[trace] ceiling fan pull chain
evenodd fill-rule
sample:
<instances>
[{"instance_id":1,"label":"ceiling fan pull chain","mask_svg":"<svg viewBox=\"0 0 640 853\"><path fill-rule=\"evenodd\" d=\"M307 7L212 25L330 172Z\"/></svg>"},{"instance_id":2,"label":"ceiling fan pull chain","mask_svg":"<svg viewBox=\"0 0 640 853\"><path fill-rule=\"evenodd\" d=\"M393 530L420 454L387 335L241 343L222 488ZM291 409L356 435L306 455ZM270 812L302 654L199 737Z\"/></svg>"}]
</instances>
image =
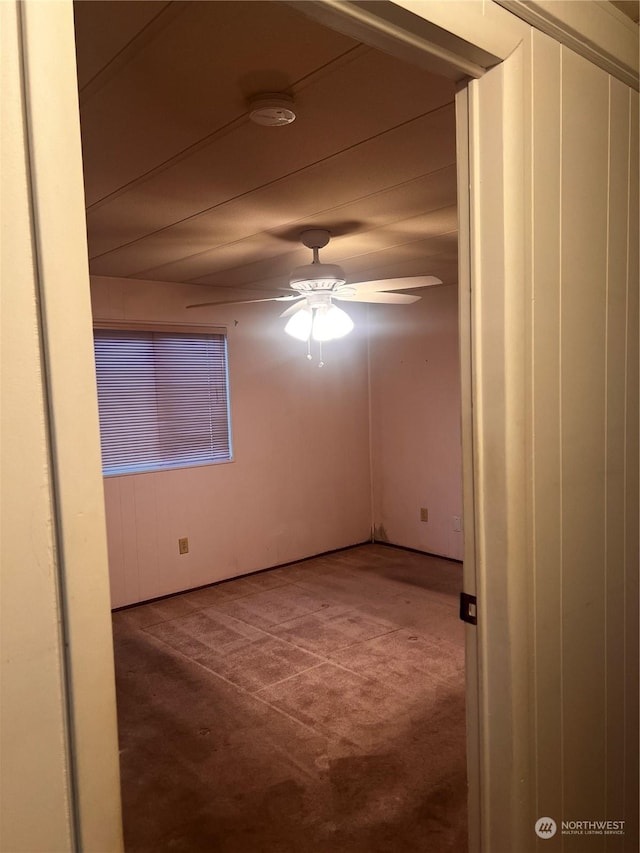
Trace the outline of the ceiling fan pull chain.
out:
<instances>
[{"instance_id":1,"label":"ceiling fan pull chain","mask_svg":"<svg viewBox=\"0 0 640 853\"><path fill-rule=\"evenodd\" d=\"M310 334L307 340L307 356L306 356L308 360L312 360L313 357L311 351L311 337Z\"/></svg>"},{"instance_id":2,"label":"ceiling fan pull chain","mask_svg":"<svg viewBox=\"0 0 640 853\"><path fill-rule=\"evenodd\" d=\"M318 367L321 368L324 366L324 363L322 355L322 341L318 341L319 353L319 360Z\"/></svg>"}]
</instances>

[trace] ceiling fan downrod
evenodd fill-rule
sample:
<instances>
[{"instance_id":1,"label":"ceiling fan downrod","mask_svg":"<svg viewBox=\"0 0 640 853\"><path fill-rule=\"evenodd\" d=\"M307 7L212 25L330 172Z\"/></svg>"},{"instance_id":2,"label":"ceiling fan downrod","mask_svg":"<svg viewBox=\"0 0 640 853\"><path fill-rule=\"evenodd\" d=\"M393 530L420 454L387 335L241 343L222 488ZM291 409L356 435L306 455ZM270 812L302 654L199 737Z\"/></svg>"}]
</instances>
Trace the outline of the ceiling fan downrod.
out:
<instances>
[{"instance_id":1,"label":"ceiling fan downrod","mask_svg":"<svg viewBox=\"0 0 640 853\"><path fill-rule=\"evenodd\" d=\"M307 229L300 234L300 239L303 245L312 250L313 256L312 264L320 264L319 254L319 250L324 247L329 243L331 236L330 231L323 229Z\"/></svg>"}]
</instances>

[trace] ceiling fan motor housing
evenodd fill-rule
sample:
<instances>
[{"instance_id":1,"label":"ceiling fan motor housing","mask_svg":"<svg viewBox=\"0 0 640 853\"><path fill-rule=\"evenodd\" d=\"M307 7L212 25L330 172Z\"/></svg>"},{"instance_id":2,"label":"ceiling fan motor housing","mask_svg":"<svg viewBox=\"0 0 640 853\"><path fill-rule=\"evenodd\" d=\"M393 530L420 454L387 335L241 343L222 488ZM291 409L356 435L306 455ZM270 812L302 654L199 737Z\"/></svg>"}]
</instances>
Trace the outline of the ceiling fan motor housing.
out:
<instances>
[{"instance_id":1,"label":"ceiling fan motor housing","mask_svg":"<svg viewBox=\"0 0 640 853\"><path fill-rule=\"evenodd\" d=\"M314 263L300 266L294 269L290 277L290 287L300 291L323 290L331 290L338 286L342 285L346 282L344 272L340 266L335 264Z\"/></svg>"}]
</instances>

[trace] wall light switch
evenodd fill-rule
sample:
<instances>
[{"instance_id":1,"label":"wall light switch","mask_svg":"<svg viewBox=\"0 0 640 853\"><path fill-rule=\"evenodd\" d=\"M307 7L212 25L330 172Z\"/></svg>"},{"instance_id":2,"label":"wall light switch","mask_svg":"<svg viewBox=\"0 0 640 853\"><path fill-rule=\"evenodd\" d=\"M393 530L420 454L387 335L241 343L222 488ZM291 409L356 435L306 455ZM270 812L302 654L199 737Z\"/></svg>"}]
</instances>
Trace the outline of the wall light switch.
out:
<instances>
[{"instance_id":1,"label":"wall light switch","mask_svg":"<svg viewBox=\"0 0 640 853\"><path fill-rule=\"evenodd\" d=\"M428 522L428 509L426 508L421 508L420 511L420 520L423 522Z\"/></svg>"},{"instance_id":2,"label":"wall light switch","mask_svg":"<svg viewBox=\"0 0 640 853\"><path fill-rule=\"evenodd\" d=\"M183 555L189 553L189 546L188 537L179 538L178 542L179 548L179 554Z\"/></svg>"},{"instance_id":3,"label":"wall light switch","mask_svg":"<svg viewBox=\"0 0 640 853\"><path fill-rule=\"evenodd\" d=\"M460 516L453 516L453 531L456 532L462 532L462 517Z\"/></svg>"}]
</instances>

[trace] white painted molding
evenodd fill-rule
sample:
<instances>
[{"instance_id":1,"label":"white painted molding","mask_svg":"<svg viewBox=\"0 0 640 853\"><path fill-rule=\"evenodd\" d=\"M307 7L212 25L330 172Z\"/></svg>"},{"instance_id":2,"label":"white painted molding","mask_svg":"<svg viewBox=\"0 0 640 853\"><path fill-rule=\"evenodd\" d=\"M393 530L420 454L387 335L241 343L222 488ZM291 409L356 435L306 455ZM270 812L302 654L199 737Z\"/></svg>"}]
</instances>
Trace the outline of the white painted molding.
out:
<instances>
[{"instance_id":1,"label":"white painted molding","mask_svg":"<svg viewBox=\"0 0 640 853\"><path fill-rule=\"evenodd\" d=\"M640 89L639 66L639 30L637 25L617 11L610 3L593 0L496 0L495 2L528 23L585 58L634 89Z\"/></svg>"},{"instance_id":2,"label":"white painted molding","mask_svg":"<svg viewBox=\"0 0 640 853\"><path fill-rule=\"evenodd\" d=\"M469 125L469 86L461 86L456 95L457 155L458 172L459 268L458 300L459 308L459 342L461 393L461 442L462 446L464 539L463 590L469 594L477 596L475 519L474 506L475 484L474 486L473 363L472 356L473 332L471 278L471 219L469 187L470 176ZM467 748L467 765L468 853L480 853L481 806L479 724L479 675L478 634L476 626L465 624L465 660Z\"/></svg>"},{"instance_id":3,"label":"white painted molding","mask_svg":"<svg viewBox=\"0 0 640 853\"><path fill-rule=\"evenodd\" d=\"M360 41L452 79L476 78L511 54L525 37L527 24L538 29L636 90L640 88L639 65L639 28L606 0L383 0L311 0L302 5L296 3L296 9L333 28Z\"/></svg>"},{"instance_id":4,"label":"white painted molding","mask_svg":"<svg viewBox=\"0 0 640 853\"><path fill-rule=\"evenodd\" d=\"M427 70L457 81L467 78L479 78L490 67L500 62L500 57L485 50L432 23L428 18L394 2L375 0L311 0L302 4L291 0L296 10L331 28L355 39Z\"/></svg>"},{"instance_id":5,"label":"white painted molding","mask_svg":"<svg viewBox=\"0 0 640 853\"><path fill-rule=\"evenodd\" d=\"M501 7L491 0L393 0L393 4L399 6L460 40L463 44L467 43L475 46L500 60L506 59L527 36L529 26L519 18ZM496 61L485 64L485 69L495 65Z\"/></svg>"},{"instance_id":6,"label":"white painted molding","mask_svg":"<svg viewBox=\"0 0 640 853\"><path fill-rule=\"evenodd\" d=\"M119 762L108 564L95 373L93 363L92 331L72 2L25 2L19 4L25 75L26 151L32 186L32 207L38 299L41 315L53 479L53 497L68 675L70 744L72 760L72 812L75 818L78 850L117 853L123 849L120 800Z\"/></svg>"}]
</instances>

